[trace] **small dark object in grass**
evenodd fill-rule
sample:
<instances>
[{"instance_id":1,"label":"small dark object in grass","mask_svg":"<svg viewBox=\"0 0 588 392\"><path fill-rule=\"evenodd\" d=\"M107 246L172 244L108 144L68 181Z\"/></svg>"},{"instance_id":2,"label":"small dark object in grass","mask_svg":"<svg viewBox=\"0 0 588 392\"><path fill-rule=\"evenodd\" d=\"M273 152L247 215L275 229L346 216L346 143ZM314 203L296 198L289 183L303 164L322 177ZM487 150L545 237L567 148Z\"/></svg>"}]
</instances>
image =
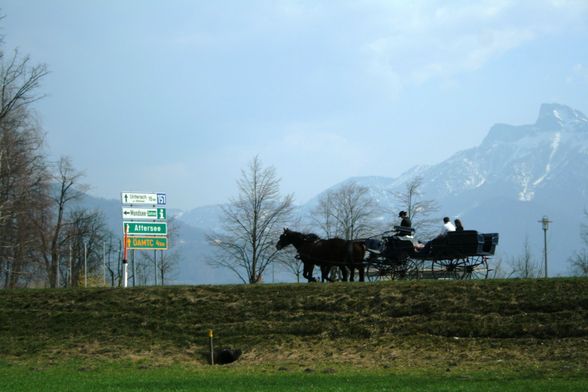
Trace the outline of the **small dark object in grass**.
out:
<instances>
[{"instance_id":1,"label":"small dark object in grass","mask_svg":"<svg viewBox=\"0 0 588 392\"><path fill-rule=\"evenodd\" d=\"M327 368L323 370L323 373L326 374L332 374L336 373L336 370L333 368Z\"/></svg>"},{"instance_id":2,"label":"small dark object in grass","mask_svg":"<svg viewBox=\"0 0 588 392\"><path fill-rule=\"evenodd\" d=\"M214 358L214 364L228 364L233 362L237 360L241 356L242 352L240 349L234 349L224 348L215 351Z\"/></svg>"}]
</instances>

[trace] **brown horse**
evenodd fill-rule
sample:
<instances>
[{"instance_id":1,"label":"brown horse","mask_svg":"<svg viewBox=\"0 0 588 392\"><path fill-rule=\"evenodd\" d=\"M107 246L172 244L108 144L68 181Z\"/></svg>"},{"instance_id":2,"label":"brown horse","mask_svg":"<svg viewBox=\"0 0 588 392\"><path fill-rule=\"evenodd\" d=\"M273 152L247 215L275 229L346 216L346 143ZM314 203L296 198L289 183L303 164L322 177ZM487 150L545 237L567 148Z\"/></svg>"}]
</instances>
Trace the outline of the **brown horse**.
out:
<instances>
[{"instance_id":1,"label":"brown horse","mask_svg":"<svg viewBox=\"0 0 588 392\"><path fill-rule=\"evenodd\" d=\"M289 245L293 245L296 249L300 258L304 265L304 269L303 276L310 281L312 280L312 271L315 265L321 266L321 273L323 281L327 278L328 270L335 265L341 268L343 276L343 280L347 280L347 268L349 268L350 274L350 280L354 281L354 269L359 269L359 280L364 282L364 268L363 261L365 253L365 246L363 242L355 241L349 241L338 238L326 239L320 239L315 235L305 234L287 229L285 229L275 247L279 250Z\"/></svg>"}]
</instances>

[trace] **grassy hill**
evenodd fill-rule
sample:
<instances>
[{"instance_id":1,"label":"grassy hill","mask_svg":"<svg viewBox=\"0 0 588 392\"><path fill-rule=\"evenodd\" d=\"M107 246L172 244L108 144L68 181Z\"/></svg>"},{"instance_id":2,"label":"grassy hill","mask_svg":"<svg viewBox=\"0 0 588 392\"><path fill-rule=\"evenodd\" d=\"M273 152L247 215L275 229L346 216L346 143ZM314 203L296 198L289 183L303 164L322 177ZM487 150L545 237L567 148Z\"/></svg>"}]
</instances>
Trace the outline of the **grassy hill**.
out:
<instances>
[{"instance_id":1,"label":"grassy hill","mask_svg":"<svg viewBox=\"0 0 588 392\"><path fill-rule=\"evenodd\" d=\"M588 279L551 279L545 280L431 281L362 283L158 287L123 289L72 289L0 290L0 359L10 361L88 359L151 361L155 363L182 362L205 366L208 347L207 330L214 330L216 347L240 348L244 354L235 366L259 365L280 368L347 365L366 368L485 369L496 367L588 371Z\"/></svg>"}]
</instances>

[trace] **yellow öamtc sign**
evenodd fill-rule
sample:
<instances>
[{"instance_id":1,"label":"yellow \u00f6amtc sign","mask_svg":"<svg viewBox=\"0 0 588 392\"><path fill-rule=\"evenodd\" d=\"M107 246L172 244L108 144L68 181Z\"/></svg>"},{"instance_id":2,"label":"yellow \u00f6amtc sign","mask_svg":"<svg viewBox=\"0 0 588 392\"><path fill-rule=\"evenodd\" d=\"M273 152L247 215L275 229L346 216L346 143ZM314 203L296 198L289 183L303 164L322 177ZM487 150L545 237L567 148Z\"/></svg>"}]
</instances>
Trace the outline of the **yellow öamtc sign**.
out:
<instances>
[{"instance_id":1,"label":"yellow \u00f6amtc sign","mask_svg":"<svg viewBox=\"0 0 588 392\"><path fill-rule=\"evenodd\" d=\"M127 236L127 249L156 250L168 250L168 238L159 236L160 237L140 236Z\"/></svg>"}]
</instances>

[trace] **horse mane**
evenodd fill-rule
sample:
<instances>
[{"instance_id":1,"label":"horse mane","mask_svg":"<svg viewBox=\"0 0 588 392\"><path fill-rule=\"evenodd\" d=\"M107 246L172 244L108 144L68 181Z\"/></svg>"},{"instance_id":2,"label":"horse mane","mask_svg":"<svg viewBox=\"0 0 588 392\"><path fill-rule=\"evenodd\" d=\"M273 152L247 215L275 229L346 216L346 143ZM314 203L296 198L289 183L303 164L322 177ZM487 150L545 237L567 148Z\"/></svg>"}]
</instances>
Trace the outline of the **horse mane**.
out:
<instances>
[{"instance_id":1,"label":"horse mane","mask_svg":"<svg viewBox=\"0 0 588 392\"><path fill-rule=\"evenodd\" d=\"M316 234L314 233L307 233L303 235L304 240L309 241L317 241L322 239Z\"/></svg>"},{"instance_id":2,"label":"horse mane","mask_svg":"<svg viewBox=\"0 0 588 392\"><path fill-rule=\"evenodd\" d=\"M285 229L285 232L303 242L314 242L322 239L321 238L321 237L314 233L304 233L287 229Z\"/></svg>"}]
</instances>

